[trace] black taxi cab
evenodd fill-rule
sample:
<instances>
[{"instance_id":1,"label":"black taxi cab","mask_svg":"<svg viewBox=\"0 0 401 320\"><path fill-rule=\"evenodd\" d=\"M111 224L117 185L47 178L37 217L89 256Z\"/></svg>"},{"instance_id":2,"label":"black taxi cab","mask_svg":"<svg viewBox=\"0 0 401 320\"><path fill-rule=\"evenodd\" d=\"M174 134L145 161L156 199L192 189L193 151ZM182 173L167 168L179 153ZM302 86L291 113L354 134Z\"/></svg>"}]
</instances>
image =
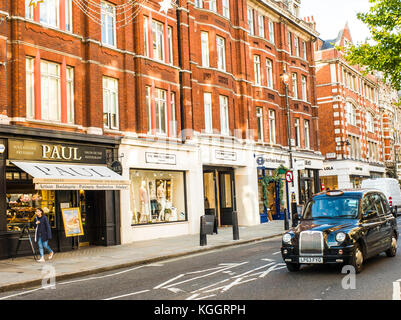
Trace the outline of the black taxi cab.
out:
<instances>
[{"instance_id":1,"label":"black taxi cab","mask_svg":"<svg viewBox=\"0 0 401 320\"><path fill-rule=\"evenodd\" d=\"M397 223L385 196L382 192L371 189L351 189L349 190L336 190L324 192L314 195L304 208L299 225L283 235L281 251L282 257L290 272L299 271L301 264L335 264L352 265L357 273L361 272L365 260L382 252L386 253L388 257L396 256L398 234Z\"/></svg>"}]
</instances>

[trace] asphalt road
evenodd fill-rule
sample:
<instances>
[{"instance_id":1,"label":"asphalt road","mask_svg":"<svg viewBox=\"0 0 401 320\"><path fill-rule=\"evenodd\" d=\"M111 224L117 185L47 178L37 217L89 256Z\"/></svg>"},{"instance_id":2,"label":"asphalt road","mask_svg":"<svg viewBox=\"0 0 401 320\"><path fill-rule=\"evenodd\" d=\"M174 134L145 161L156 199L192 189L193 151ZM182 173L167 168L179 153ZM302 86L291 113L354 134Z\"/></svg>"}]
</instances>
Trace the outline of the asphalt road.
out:
<instances>
[{"instance_id":1,"label":"asphalt road","mask_svg":"<svg viewBox=\"0 0 401 320\"><path fill-rule=\"evenodd\" d=\"M55 283L55 289L34 288L0 294L0 300L159 300L287 300L358 300L363 299L392 300L395 289L401 281L401 249L396 257L389 258L382 254L367 261L361 274L355 276L355 289L347 273L343 273L340 266L303 266L298 274L288 272L280 254L281 237L271 240L219 250L132 268L119 270ZM351 289L344 289L342 283L351 284ZM401 218L397 218L400 226Z\"/></svg>"}]
</instances>

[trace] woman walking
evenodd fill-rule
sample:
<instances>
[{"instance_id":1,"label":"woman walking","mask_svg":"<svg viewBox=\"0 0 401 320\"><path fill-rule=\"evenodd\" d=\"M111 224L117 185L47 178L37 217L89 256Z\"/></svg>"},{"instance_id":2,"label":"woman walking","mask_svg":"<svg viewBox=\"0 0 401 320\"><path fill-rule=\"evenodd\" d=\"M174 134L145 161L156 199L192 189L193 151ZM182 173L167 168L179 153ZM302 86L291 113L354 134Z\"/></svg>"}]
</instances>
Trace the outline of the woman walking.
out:
<instances>
[{"instance_id":1,"label":"woman walking","mask_svg":"<svg viewBox=\"0 0 401 320\"><path fill-rule=\"evenodd\" d=\"M36 208L36 215L35 222L36 226L35 237L35 241L38 243L40 255L38 262L45 262L44 255L44 248L49 252L49 261L53 258L54 253L50 247L49 248L48 242L52 237L51 228L47 217L41 208Z\"/></svg>"}]
</instances>

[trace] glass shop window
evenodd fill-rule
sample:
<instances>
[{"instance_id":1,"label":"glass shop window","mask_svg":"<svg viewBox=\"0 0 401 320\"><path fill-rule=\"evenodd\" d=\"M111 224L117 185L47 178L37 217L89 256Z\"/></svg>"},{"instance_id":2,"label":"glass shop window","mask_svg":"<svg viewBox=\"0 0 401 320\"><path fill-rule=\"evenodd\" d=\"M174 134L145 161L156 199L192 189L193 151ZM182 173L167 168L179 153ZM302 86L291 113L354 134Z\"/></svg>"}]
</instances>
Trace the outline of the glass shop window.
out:
<instances>
[{"instance_id":1,"label":"glass shop window","mask_svg":"<svg viewBox=\"0 0 401 320\"><path fill-rule=\"evenodd\" d=\"M7 231L22 231L23 227L28 224L31 229L34 229L33 221L36 215L35 210L40 207L48 218L52 228L56 228L55 209L55 191L38 190L34 191L32 190L25 193L7 193L6 196L7 208L6 212L7 218ZM12 172L7 173L7 180L12 180L10 178L15 181L18 175L22 178L27 175L26 173Z\"/></svg>"},{"instance_id":2,"label":"glass shop window","mask_svg":"<svg viewBox=\"0 0 401 320\"><path fill-rule=\"evenodd\" d=\"M185 193L185 183L184 172L162 171L140 170L131 170L130 174L131 188L130 187L131 197L132 225L139 225L157 223L164 223L182 221L187 221Z\"/></svg>"}]
</instances>

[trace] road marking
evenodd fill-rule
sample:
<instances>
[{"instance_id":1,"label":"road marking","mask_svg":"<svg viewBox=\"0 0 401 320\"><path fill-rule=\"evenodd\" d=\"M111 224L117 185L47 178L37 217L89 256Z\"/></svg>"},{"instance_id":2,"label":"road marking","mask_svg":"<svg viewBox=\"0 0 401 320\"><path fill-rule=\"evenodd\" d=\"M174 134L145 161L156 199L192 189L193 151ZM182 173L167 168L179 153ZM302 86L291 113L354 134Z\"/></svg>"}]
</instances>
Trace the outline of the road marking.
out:
<instances>
[{"instance_id":1,"label":"road marking","mask_svg":"<svg viewBox=\"0 0 401 320\"><path fill-rule=\"evenodd\" d=\"M129 272L142 268L147 266L139 266L134 268L107 275L104 276L92 277L84 279L80 279L76 280L68 281L57 283L58 286L61 285L71 284L81 282L95 280L111 277ZM4 297L1 297L0 300L5 300L5 299L23 295L37 291L46 289L55 286L51 285L53 286L46 286L26 291L21 292L19 293ZM155 264L151 264L153 265L147 265L154 267L162 266L164 265Z\"/></svg>"},{"instance_id":2,"label":"road marking","mask_svg":"<svg viewBox=\"0 0 401 320\"><path fill-rule=\"evenodd\" d=\"M159 285L153 288L155 289L159 289L163 287L167 284L184 276L186 274L181 274L177 276Z\"/></svg>"},{"instance_id":3,"label":"road marking","mask_svg":"<svg viewBox=\"0 0 401 320\"><path fill-rule=\"evenodd\" d=\"M270 272L275 271L277 270L286 268L286 265L281 263L276 265L271 266L268 270L260 274L259 278L263 278L269 274Z\"/></svg>"},{"instance_id":4,"label":"road marking","mask_svg":"<svg viewBox=\"0 0 401 320\"><path fill-rule=\"evenodd\" d=\"M281 251L279 251L274 253L271 255L276 255L281 253Z\"/></svg>"},{"instance_id":5,"label":"road marking","mask_svg":"<svg viewBox=\"0 0 401 320\"><path fill-rule=\"evenodd\" d=\"M109 300L113 300L121 298L135 295L148 292L151 290L142 290L142 291L131 293L123 295L118 296L105 299L102 299L106 301Z\"/></svg>"},{"instance_id":6,"label":"road marking","mask_svg":"<svg viewBox=\"0 0 401 320\"><path fill-rule=\"evenodd\" d=\"M253 272L257 270L259 270L270 266L275 263L273 262L271 263L270 263L266 265L264 265L260 267L250 270L244 273L233 277L234 278L243 277L243 276Z\"/></svg>"},{"instance_id":7,"label":"road marking","mask_svg":"<svg viewBox=\"0 0 401 320\"><path fill-rule=\"evenodd\" d=\"M47 286L34 289L15 294L4 297L1 297L0 300L3 300L14 297L26 294L41 290L49 288L54 288L54 287L52 284L51 286Z\"/></svg>"},{"instance_id":8,"label":"road marking","mask_svg":"<svg viewBox=\"0 0 401 320\"><path fill-rule=\"evenodd\" d=\"M220 273L226 270L243 265L248 263L250 262L242 262L244 263L239 263L231 266L225 267L223 269L213 272L212 273L196 277L189 279L176 283L163 287L166 288L178 285L184 283L189 282L194 280L211 276L215 274ZM170 281L169 281L170 283L173 279Z\"/></svg>"},{"instance_id":9,"label":"road marking","mask_svg":"<svg viewBox=\"0 0 401 320\"><path fill-rule=\"evenodd\" d=\"M191 292L191 293L195 293L196 292L201 291L214 286L219 284L230 280L228 277L227 279L225 279L216 283L212 284L202 288L196 290Z\"/></svg>"},{"instance_id":10,"label":"road marking","mask_svg":"<svg viewBox=\"0 0 401 320\"><path fill-rule=\"evenodd\" d=\"M214 294L207 296L196 299L193 300L201 300L216 296L217 295Z\"/></svg>"},{"instance_id":11,"label":"road marking","mask_svg":"<svg viewBox=\"0 0 401 320\"><path fill-rule=\"evenodd\" d=\"M168 290L176 294L180 292L186 292L184 290L177 288L168 288Z\"/></svg>"},{"instance_id":12,"label":"road marking","mask_svg":"<svg viewBox=\"0 0 401 320\"><path fill-rule=\"evenodd\" d=\"M222 289L222 292L226 291L226 290L230 289L234 286L240 285L245 283L248 282L256 280L256 278L252 278L241 282L238 281L242 279L243 278L238 278L240 279L237 279L232 283L226 286L223 286L208 290L207 290L203 292L207 293ZM225 290L225 288L229 288L227 289Z\"/></svg>"}]
</instances>

